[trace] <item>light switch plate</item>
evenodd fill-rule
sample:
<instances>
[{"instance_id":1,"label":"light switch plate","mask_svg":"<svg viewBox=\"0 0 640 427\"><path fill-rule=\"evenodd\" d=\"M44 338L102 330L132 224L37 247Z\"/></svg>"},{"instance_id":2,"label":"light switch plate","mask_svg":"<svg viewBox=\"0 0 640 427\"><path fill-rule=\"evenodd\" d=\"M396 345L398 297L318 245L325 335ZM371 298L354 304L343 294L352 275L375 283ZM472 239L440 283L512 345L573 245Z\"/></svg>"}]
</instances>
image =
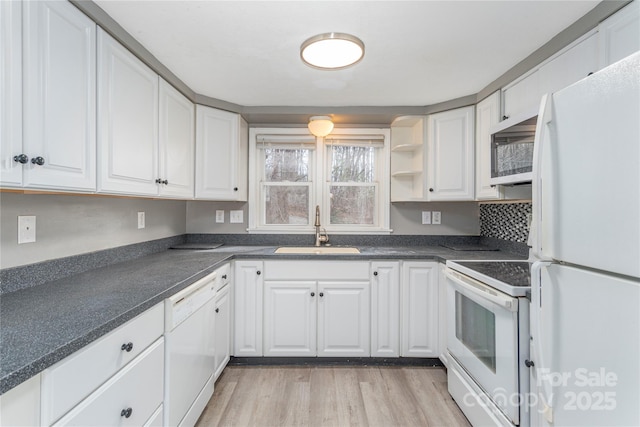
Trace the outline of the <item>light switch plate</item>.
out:
<instances>
[{"instance_id":1,"label":"light switch plate","mask_svg":"<svg viewBox=\"0 0 640 427\"><path fill-rule=\"evenodd\" d=\"M36 242L36 216L18 216L18 244L20 244Z\"/></svg>"},{"instance_id":2,"label":"light switch plate","mask_svg":"<svg viewBox=\"0 0 640 427\"><path fill-rule=\"evenodd\" d=\"M137 228L140 229L144 229L145 227L145 212L138 212L138 219Z\"/></svg>"},{"instance_id":3,"label":"light switch plate","mask_svg":"<svg viewBox=\"0 0 640 427\"><path fill-rule=\"evenodd\" d=\"M441 212L439 211L433 211L432 214L432 224L441 224Z\"/></svg>"},{"instance_id":4,"label":"light switch plate","mask_svg":"<svg viewBox=\"0 0 640 427\"><path fill-rule=\"evenodd\" d=\"M422 211L422 224L425 225L431 224L431 211Z\"/></svg>"},{"instance_id":5,"label":"light switch plate","mask_svg":"<svg viewBox=\"0 0 640 427\"><path fill-rule=\"evenodd\" d=\"M224 223L225 219L225 211L223 210L216 210L216 214L215 221L217 223Z\"/></svg>"},{"instance_id":6,"label":"light switch plate","mask_svg":"<svg viewBox=\"0 0 640 427\"><path fill-rule=\"evenodd\" d=\"M243 223L243 211L241 210L231 210L230 213L230 223Z\"/></svg>"}]
</instances>

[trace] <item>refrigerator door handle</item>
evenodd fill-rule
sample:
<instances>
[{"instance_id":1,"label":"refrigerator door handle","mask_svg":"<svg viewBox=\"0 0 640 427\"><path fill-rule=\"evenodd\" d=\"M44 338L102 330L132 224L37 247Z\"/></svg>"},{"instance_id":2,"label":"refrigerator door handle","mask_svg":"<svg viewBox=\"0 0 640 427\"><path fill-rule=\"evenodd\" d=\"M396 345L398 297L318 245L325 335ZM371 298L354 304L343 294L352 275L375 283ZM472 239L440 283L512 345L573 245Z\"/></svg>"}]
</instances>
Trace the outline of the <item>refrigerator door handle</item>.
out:
<instances>
[{"instance_id":1,"label":"refrigerator door handle","mask_svg":"<svg viewBox=\"0 0 640 427\"><path fill-rule=\"evenodd\" d=\"M531 269L532 300L531 303L531 334L533 338L533 347L532 351L535 364L536 381L540 386L540 401L542 412L548 423L553 423L553 405L552 401L553 397L551 386L548 380L550 372L549 368L544 364L541 330L541 315L542 301L541 296L542 290L541 285L541 275L542 269L554 264L548 261L537 261L532 264Z\"/></svg>"},{"instance_id":2,"label":"refrigerator door handle","mask_svg":"<svg viewBox=\"0 0 640 427\"><path fill-rule=\"evenodd\" d=\"M542 253L542 235L543 231L542 224L543 213L542 192L542 155L549 136L546 132L551 119L551 94L546 94L542 96L536 127L533 154L532 195L533 216L530 233L530 245L534 256L540 259L546 258ZM548 211L549 207L545 207Z\"/></svg>"}]
</instances>

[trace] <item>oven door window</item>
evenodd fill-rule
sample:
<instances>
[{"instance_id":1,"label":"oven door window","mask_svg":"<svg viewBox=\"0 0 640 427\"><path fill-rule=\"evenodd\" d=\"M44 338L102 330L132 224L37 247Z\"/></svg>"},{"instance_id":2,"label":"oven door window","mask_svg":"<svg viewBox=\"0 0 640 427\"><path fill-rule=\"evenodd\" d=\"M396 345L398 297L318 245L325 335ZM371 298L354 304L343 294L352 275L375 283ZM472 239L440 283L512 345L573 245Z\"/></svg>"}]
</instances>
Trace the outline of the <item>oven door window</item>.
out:
<instances>
[{"instance_id":1,"label":"oven door window","mask_svg":"<svg viewBox=\"0 0 640 427\"><path fill-rule=\"evenodd\" d=\"M466 347L495 374L496 370L496 323L495 314L462 294L456 291L455 296L455 309L456 315L455 334L457 339Z\"/></svg>"}]
</instances>

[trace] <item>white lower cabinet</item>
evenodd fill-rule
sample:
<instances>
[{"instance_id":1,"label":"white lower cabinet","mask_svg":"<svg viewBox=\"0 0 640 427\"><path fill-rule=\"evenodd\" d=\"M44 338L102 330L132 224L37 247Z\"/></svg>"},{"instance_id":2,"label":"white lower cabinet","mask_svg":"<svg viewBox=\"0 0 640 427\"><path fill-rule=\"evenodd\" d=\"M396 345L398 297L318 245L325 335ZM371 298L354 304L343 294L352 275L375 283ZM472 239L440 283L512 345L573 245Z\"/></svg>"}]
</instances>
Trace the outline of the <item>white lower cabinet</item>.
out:
<instances>
[{"instance_id":1,"label":"white lower cabinet","mask_svg":"<svg viewBox=\"0 0 640 427\"><path fill-rule=\"evenodd\" d=\"M370 353L370 295L369 262L303 261L265 261L264 304L264 356L275 356L368 357Z\"/></svg>"},{"instance_id":2,"label":"white lower cabinet","mask_svg":"<svg viewBox=\"0 0 640 427\"><path fill-rule=\"evenodd\" d=\"M236 261L235 304L235 356L326 357L407 357L438 358L445 344L439 330L440 317L439 298L438 262L410 261L306 261Z\"/></svg>"},{"instance_id":3,"label":"white lower cabinet","mask_svg":"<svg viewBox=\"0 0 640 427\"><path fill-rule=\"evenodd\" d=\"M40 418L41 375L38 374L5 393L0 396L0 426L10 426L14 427L23 426L28 427L41 425Z\"/></svg>"},{"instance_id":4,"label":"white lower cabinet","mask_svg":"<svg viewBox=\"0 0 640 427\"><path fill-rule=\"evenodd\" d=\"M447 285L445 279L445 275L446 265L441 263L438 266L438 324L439 358L447 368L448 367L447 344Z\"/></svg>"},{"instance_id":5,"label":"white lower cabinet","mask_svg":"<svg viewBox=\"0 0 640 427\"><path fill-rule=\"evenodd\" d=\"M317 330L318 336L318 356L332 357L370 357L370 282L366 281L318 281L318 326Z\"/></svg>"},{"instance_id":6,"label":"white lower cabinet","mask_svg":"<svg viewBox=\"0 0 640 427\"><path fill-rule=\"evenodd\" d=\"M101 385L107 382L126 366L139 358L142 352L162 335L164 327L164 315L163 304L158 304L95 342L73 354L42 372L42 425L50 425L72 409ZM145 383L141 383L135 390L141 393L151 392ZM162 365L155 375L161 377ZM154 409L162 402L160 398ZM159 387L162 388L162 380Z\"/></svg>"},{"instance_id":7,"label":"white lower cabinet","mask_svg":"<svg viewBox=\"0 0 640 427\"><path fill-rule=\"evenodd\" d=\"M439 357L438 304L439 297L438 282L438 262L405 261L402 266L402 346L401 357L418 357L435 358Z\"/></svg>"},{"instance_id":8,"label":"white lower cabinet","mask_svg":"<svg viewBox=\"0 0 640 427\"><path fill-rule=\"evenodd\" d=\"M77 406L58 422L53 425L58 426L100 426L107 425L130 426L138 426L144 424L153 417L157 409L162 404L163 392L164 338L159 338L155 343Z\"/></svg>"},{"instance_id":9,"label":"white lower cabinet","mask_svg":"<svg viewBox=\"0 0 640 427\"><path fill-rule=\"evenodd\" d=\"M214 376L217 380L230 359L230 341L231 309L230 286L228 282L217 294L215 298L214 347L215 372Z\"/></svg>"},{"instance_id":10,"label":"white lower cabinet","mask_svg":"<svg viewBox=\"0 0 640 427\"><path fill-rule=\"evenodd\" d=\"M377 261L371 263L372 276L371 287L371 357L398 357L400 353L400 274L399 261Z\"/></svg>"},{"instance_id":11,"label":"white lower cabinet","mask_svg":"<svg viewBox=\"0 0 640 427\"><path fill-rule=\"evenodd\" d=\"M316 339L317 305L318 296L317 285L315 281L266 281L264 293L264 356L316 356Z\"/></svg>"},{"instance_id":12,"label":"white lower cabinet","mask_svg":"<svg viewBox=\"0 0 640 427\"><path fill-rule=\"evenodd\" d=\"M262 261L250 261L235 261L234 273L233 299L234 303L234 338L233 355L237 357L254 356L263 356L262 342L263 304L263 277L262 272L264 264Z\"/></svg>"}]
</instances>

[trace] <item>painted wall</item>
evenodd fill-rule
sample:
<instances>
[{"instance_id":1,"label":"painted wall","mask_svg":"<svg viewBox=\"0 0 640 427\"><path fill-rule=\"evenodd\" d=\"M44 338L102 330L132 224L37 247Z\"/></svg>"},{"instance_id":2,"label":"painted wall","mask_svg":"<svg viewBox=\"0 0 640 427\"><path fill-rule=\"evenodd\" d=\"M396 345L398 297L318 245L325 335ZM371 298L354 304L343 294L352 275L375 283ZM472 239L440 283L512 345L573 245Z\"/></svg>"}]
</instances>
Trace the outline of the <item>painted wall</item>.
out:
<instances>
[{"instance_id":1,"label":"painted wall","mask_svg":"<svg viewBox=\"0 0 640 427\"><path fill-rule=\"evenodd\" d=\"M0 193L0 268L6 268L95 251L162 238L185 234L186 210L185 201L86 196ZM36 215L36 243L17 244L17 215ZM145 229L137 229L137 212L145 212L146 224Z\"/></svg>"},{"instance_id":2,"label":"painted wall","mask_svg":"<svg viewBox=\"0 0 640 427\"><path fill-rule=\"evenodd\" d=\"M434 203L397 203L391 204L390 221L393 234L404 235L478 235L480 231L478 206L476 202L462 202ZM245 233L248 226L247 215L247 203L229 202L195 202L189 201L187 205L187 222L186 229L188 233L239 234ZM442 216L442 225L421 225L421 214L422 210L440 211ZM240 224L229 224L229 210L244 210L244 222ZM225 222L221 224L215 222L215 210L225 210Z\"/></svg>"}]
</instances>

